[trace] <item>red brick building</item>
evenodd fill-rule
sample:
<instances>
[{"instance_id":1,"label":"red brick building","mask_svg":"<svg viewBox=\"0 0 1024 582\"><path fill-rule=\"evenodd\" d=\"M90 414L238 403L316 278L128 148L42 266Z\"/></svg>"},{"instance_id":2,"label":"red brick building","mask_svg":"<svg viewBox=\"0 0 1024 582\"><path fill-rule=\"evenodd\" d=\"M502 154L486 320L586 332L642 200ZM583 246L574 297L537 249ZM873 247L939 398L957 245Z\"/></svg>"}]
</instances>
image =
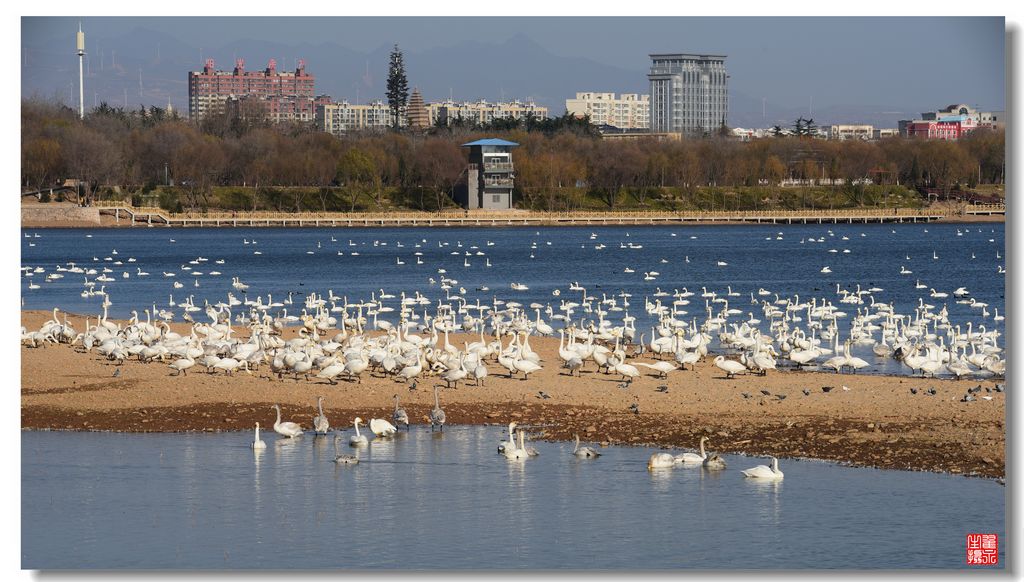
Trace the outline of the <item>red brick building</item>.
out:
<instances>
[{"instance_id":1,"label":"red brick building","mask_svg":"<svg viewBox=\"0 0 1024 582\"><path fill-rule=\"evenodd\" d=\"M294 72L277 70L276 61L272 58L265 69L256 71L245 71L244 59L237 59L233 72L215 70L213 59L207 59L202 71L189 71L188 76L189 102L189 116L195 120L224 112L230 100L257 99L267 107L268 114L276 121L288 119L313 120L317 101L314 88L314 76L305 71L305 63L301 59Z\"/></svg>"},{"instance_id":2,"label":"red brick building","mask_svg":"<svg viewBox=\"0 0 1024 582\"><path fill-rule=\"evenodd\" d=\"M956 140L976 127L972 124L966 124L961 120L917 120L906 123L906 137L917 138L951 140Z\"/></svg>"}]
</instances>

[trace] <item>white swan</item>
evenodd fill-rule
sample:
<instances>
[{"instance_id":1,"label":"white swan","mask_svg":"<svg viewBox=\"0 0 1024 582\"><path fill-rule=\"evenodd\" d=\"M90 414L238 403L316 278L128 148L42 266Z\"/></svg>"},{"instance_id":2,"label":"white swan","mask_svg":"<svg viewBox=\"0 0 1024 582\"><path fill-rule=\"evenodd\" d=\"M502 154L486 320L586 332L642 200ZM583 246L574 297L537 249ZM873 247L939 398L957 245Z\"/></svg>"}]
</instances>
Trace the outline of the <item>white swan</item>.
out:
<instances>
[{"instance_id":1,"label":"white swan","mask_svg":"<svg viewBox=\"0 0 1024 582\"><path fill-rule=\"evenodd\" d=\"M737 373L746 371L746 367L742 363L731 360L727 360L724 356L720 355L714 359L715 365L727 373L727 378L732 378Z\"/></svg>"},{"instance_id":2,"label":"white swan","mask_svg":"<svg viewBox=\"0 0 1024 582\"><path fill-rule=\"evenodd\" d=\"M254 440L251 444L251 448L255 450L264 449L266 448L266 443L260 439L259 431L260 429L258 421L255 426L255 433Z\"/></svg>"},{"instance_id":3,"label":"white swan","mask_svg":"<svg viewBox=\"0 0 1024 582\"><path fill-rule=\"evenodd\" d=\"M504 454L507 459L512 460L524 460L530 456L525 447L525 434L523 431L519 431L519 439L518 446L510 448L506 447Z\"/></svg>"},{"instance_id":4,"label":"white swan","mask_svg":"<svg viewBox=\"0 0 1024 582\"><path fill-rule=\"evenodd\" d=\"M517 423L513 421L508 426L509 441L500 441L497 448L498 454L503 454L505 451L515 447L514 430L517 424Z\"/></svg>"},{"instance_id":5,"label":"white swan","mask_svg":"<svg viewBox=\"0 0 1024 582\"><path fill-rule=\"evenodd\" d=\"M578 434L575 434L575 447L572 454L580 458L596 458L600 456L600 453L589 447L580 447L580 440Z\"/></svg>"},{"instance_id":6,"label":"white swan","mask_svg":"<svg viewBox=\"0 0 1024 582\"><path fill-rule=\"evenodd\" d=\"M784 474L778 469L778 460L774 457L769 457L772 461L771 466L761 465L748 469L742 471L745 477L767 480L783 480Z\"/></svg>"},{"instance_id":7,"label":"white swan","mask_svg":"<svg viewBox=\"0 0 1024 582\"><path fill-rule=\"evenodd\" d=\"M675 457L668 453L653 453L650 458L647 465L648 469L670 468L675 466Z\"/></svg>"},{"instance_id":8,"label":"white swan","mask_svg":"<svg viewBox=\"0 0 1024 582\"><path fill-rule=\"evenodd\" d=\"M292 422L281 422L281 410L279 405L276 404L272 406L277 411L277 418L273 426L275 431L276 432L282 435L290 438L294 438L302 435L302 429L299 424Z\"/></svg>"},{"instance_id":9,"label":"white swan","mask_svg":"<svg viewBox=\"0 0 1024 582\"><path fill-rule=\"evenodd\" d=\"M353 422L356 434L351 436L349 442L351 446L359 446L369 444L365 435L361 435L359 431L359 424L363 421L358 416Z\"/></svg>"},{"instance_id":10,"label":"white swan","mask_svg":"<svg viewBox=\"0 0 1024 582\"><path fill-rule=\"evenodd\" d=\"M370 430L374 433L375 436L380 437L392 436L397 432L397 428L385 419L372 418L369 423Z\"/></svg>"},{"instance_id":11,"label":"white swan","mask_svg":"<svg viewBox=\"0 0 1024 582\"><path fill-rule=\"evenodd\" d=\"M702 436L699 444L700 454L687 452L675 456L674 459L676 463L686 465L701 465L707 458L707 454L705 451L705 442L711 440L706 436Z\"/></svg>"}]
</instances>

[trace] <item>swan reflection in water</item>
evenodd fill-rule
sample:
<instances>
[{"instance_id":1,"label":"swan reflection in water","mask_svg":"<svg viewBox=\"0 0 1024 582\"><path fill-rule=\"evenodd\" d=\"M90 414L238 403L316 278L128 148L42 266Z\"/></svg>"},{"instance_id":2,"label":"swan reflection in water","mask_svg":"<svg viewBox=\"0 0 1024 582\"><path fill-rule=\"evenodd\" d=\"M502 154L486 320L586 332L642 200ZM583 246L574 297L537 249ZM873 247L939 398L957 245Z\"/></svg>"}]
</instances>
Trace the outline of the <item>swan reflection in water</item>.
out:
<instances>
[{"instance_id":1,"label":"swan reflection in water","mask_svg":"<svg viewBox=\"0 0 1024 582\"><path fill-rule=\"evenodd\" d=\"M760 525L780 526L781 520L781 503L780 492L784 485L784 480L773 480L751 479L743 479L745 486L749 487L752 495L762 498L765 503L760 504L760 510L754 515L761 521Z\"/></svg>"}]
</instances>

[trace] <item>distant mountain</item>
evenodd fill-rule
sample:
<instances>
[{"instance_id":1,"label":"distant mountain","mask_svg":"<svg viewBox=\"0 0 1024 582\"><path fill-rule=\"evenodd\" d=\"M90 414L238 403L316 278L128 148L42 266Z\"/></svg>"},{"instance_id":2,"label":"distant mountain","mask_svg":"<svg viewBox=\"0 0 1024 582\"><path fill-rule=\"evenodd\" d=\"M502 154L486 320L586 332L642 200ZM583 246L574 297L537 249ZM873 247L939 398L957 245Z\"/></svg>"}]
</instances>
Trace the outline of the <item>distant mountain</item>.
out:
<instances>
[{"instance_id":1,"label":"distant mountain","mask_svg":"<svg viewBox=\"0 0 1024 582\"><path fill-rule=\"evenodd\" d=\"M316 91L353 102L384 98L390 43L362 52L333 43L288 44L262 39L239 40L220 46L193 46L161 31L135 27L114 38L87 37L88 72L85 94L86 107L105 101L114 104L165 106L169 100L179 110L187 110L187 71L201 69L204 58L214 58L217 69L232 70L236 58L244 58L247 70L263 69L272 57L280 70L293 70L300 58L305 60L308 71L316 76ZM587 59L555 55L522 33L499 43L467 41L404 54L410 87L418 87L428 102L453 97L458 100L532 99L549 108L551 115L564 113L564 100L582 91L648 93L646 52L638 51L638 66L635 70L612 66ZM62 98L69 104L77 102L77 66L72 38L23 36L22 94ZM768 103L762 117L762 101L743 94L741 80L731 79L729 125L743 127L790 125L799 116L807 116L807 106L781 107ZM917 107L830 106L814 109L812 116L817 123L868 123L893 128L898 120L916 115Z\"/></svg>"},{"instance_id":2,"label":"distant mountain","mask_svg":"<svg viewBox=\"0 0 1024 582\"><path fill-rule=\"evenodd\" d=\"M903 106L837 105L821 107L816 106L809 111L810 103L794 107L779 106L765 102L763 110L761 99L753 98L730 89L730 125L734 127L755 128L771 127L775 125L792 126L798 117L811 118L819 125L844 124L870 124L876 127L896 128L899 120L919 117L921 111L928 109Z\"/></svg>"},{"instance_id":3,"label":"distant mountain","mask_svg":"<svg viewBox=\"0 0 1024 582\"><path fill-rule=\"evenodd\" d=\"M187 71L200 69L204 58L214 58L218 69L231 70L235 58L244 58L247 70L263 69L272 57L280 70L294 69L299 58L304 59L309 72L316 76L316 91L336 98L362 102L384 98L390 44L363 53L332 43L290 45L267 40L243 40L216 47L193 47L161 32L136 27L113 39L88 39L87 50L86 106L90 108L95 100L123 104L126 94L128 105L166 105L169 96L175 108L187 108ZM428 101L453 97L459 100L532 98L556 114L564 113L564 100L579 91L645 92L647 85L645 70L632 71L584 59L555 56L524 35L517 35L498 45L470 41L404 54L410 87L418 87ZM23 95L62 96L70 103L77 97L77 65L73 50L61 51L52 48L68 45L68 38L24 38ZM140 68L142 75L141 95L139 79Z\"/></svg>"}]
</instances>

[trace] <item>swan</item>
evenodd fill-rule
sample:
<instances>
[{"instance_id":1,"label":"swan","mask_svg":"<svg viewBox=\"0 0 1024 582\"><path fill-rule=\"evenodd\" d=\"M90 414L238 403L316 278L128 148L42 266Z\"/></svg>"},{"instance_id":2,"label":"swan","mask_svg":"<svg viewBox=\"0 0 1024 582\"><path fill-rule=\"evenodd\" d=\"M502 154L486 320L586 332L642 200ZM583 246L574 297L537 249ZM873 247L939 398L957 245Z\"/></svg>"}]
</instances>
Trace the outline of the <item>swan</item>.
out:
<instances>
[{"instance_id":1,"label":"swan","mask_svg":"<svg viewBox=\"0 0 1024 582\"><path fill-rule=\"evenodd\" d=\"M439 388L435 385L434 389L435 395L435 405L430 414L431 430L433 431L435 426L439 426L441 431L443 432L443 427L446 420L446 416L444 411L440 406L438 392Z\"/></svg>"},{"instance_id":2,"label":"swan","mask_svg":"<svg viewBox=\"0 0 1024 582\"><path fill-rule=\"evenodd\" d=\"M724 459L718 453L712 453L702 463L703 467L710 470L716 470L725 469L727 465Z\"/></svg>"},{"instance_id":3,"label":"swan","mask_svg":"<svg viewBox=\"0 0 1024 582\"><path fill-rule=\"evenodd\" d=\"M650 458L647 465L648 469L670 468L675 466L675 457L668 453L653 453Z\"/></svg>"},{"instance_id":4,"label":"swan","mask_svg":"<svg viewBox=\"0 0 1024 582\"><path fill-rule=\"evenodd\" d=\"M408 432L409 428L409 418L407 412L403 409L399 407L399 394L394 394L395 408L392 417L393 422L397 426L405 425Z\"/></svg>"},{"instance_id":5,"label":"swan","mask_svg":"<svg viewBox=\"0 0 1024 582\"><path fill-rule=\"evenodd\" d=\"M580 440L578 434L575 434L575 447L572 454L580 458L596 458L600 456L600 453L589 447L580 447Z\"/></svg>"},{"instance_id":6,"label":"swan","mask_svg":"<svg viewBox=\"0 0 1024 582\"><path fill-rule=\"evenodd\" d=\"M769 457L772 461L771 466L761 465L741 471L745 477L778 481L783 479L784 475L778 468L778 460L774 457Z\"/></svg>"},{"instance_id":7,"label":"swan","mask_svg":"<svg viewBox=\"0 0 1024 582\"><path fill-rule=\"evenodd\" d=\"M318 410L319 414L313 418L313 427L316 434L326 434L330 429L328 420L323 411L322 406L323 396L318 396L317 402L318 404Z\"/></svg>"},{"instance_id":8,"label":"swan","mask_svg":"<svg viewBox=\"0 0 1024 582\"><path fill-rule=\"evenodd\" d=\"M370 430L378 437L392 436L397 432L397 428L385 419L372 418L369 423Z\"/></svg>"},{"instance_id":9,"label":"swan","mask_svg":"<svg viewBox=\"0 0 1024 582\"><path fill-rule=\"evenodd\" d=\"M506 447L504 454L508 460L524 460L530 456L525 446L525 434L523 431L519 431L519 435L518 446L514 447Z\"/></svg>"},{"instance_id":10,"label":"swan","mask_svg":"<svg viewBox=\"0 0 1024 582\"><path fill-rule=\"evenodd\" d=\"M339 454L338 449L338 443L341 439L341 435L336 435L334 440L335 456L334 462L338 464L356 464L360 461L356 455Z\"/></svg>"},{"instance_id":11,"label":"swan","mask_svg":"<svg viewBox=\"0 0 1024 582\"><path fill-rule=\"evenodd\" d=\"M517 424L517 423L513 421L508 426L509 441L500 441L497 448L498 454L503 454L507 450L511 448L515 448L514 430Z\"/></svg>"},{"instance_id":12,"label":"swan","mask_svg":"<svg viewBox=\"0 0 1024 582\"><path fill-rule=\"evenodd\" d=\"M190 357L180 359L176 360L168 366L177 372L175 375L187 374L187 370L195 365L195 360Z\"/></svg>"},{"instance_id":13,"label":"swan","mask_svg":"<svg viewBox=\"0 0 1024 582\"><path fill-rule=\"evenodd\" d=\"M273 407L277 413L277 418L273 426L275 431L280 434L287 437L292 438L302 435L302 429L299 424L292 422L281 422L281 410L279 405L275 404Z\"/></svg>"},{"instance_id":14,"label":"swan","mask_svg":"<svg viewBox=\"0 0 1024 582\"><path fill-rule=\"evenodd\" d=\"M359 425L362 421L361 417L357 417L353 422L356 434L351 436L349 442L351 446L356 446L367 445L368 443L367 439L365 435L361 435L359 431Z\"/></svg>"},{"instance_id":15,"label":"swan","mask_svg":"<svg viewBox=\"0 0 1024 582\"><path fill-rule=\"evenodd\" d=\"M724 356L720 355L714 359L715 365L727 373L727 378L733 378L735 374L746 370L746 366L741 363L731 360L727 360Z\"/></svg>"},{"instance_id":16,"label":"swan","mask_svg":"<svg viewBox=\"0 0 1024 582\"><path fill-rule=\"evenodd\" d=\"M704 446L706 442L710 440L707 436L702 436L699 444L700 454L688 452L674 456L674 462L679 464L688 465L698 465L703 463L708 457Z\"/></svg>"},{"instance_id":17,"label":"swan","mask_svg":"<svg viewBox=\"0 0 1024 582\"><path fill-rule=\"evenodd\" d=\"M255 426L255 433L254 440L251 444L251 448L255 450L266 449L266 443L260 439L259 431L260 429L258 421Z\"/></svg>"}]
</instances>

